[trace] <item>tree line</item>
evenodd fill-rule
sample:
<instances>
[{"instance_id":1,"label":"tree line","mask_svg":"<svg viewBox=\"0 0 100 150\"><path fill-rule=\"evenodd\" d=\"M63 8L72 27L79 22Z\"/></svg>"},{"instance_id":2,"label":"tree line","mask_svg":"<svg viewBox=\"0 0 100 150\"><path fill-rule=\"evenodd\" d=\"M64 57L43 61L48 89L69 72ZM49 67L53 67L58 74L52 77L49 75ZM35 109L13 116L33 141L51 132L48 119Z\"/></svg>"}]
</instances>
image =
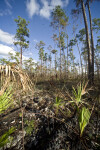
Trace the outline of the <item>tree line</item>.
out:
<instances>
[{"instance_id":1,"label":"tree line","mask_svg":"<svg viewBox=\"0 0 100 150\"><path fill-rule=\"evenodd\" d=\"M27 60L22 61L23 51L29 47L29 43L28 39L29 35L29 31L28 26L29 22L19 16L18 15L18 19L15 19L17 26L14 45L20 48L20 53L16 52L16 55L10 54L9 61L5 59L0 60L2 64L9 63L11 64L11 60L15 60L20 67L21 69L25 69L30 72L38 72L41 76L42 77L46 75L52 76L51 75L53 74L58 75L60 79L65 78L69 78L70 74L74 77L78 75L88 77L89 83L92 84L94 83L94 78L95 72L97 69L97 74L99 79L100 66L99 61L100 63L100 36L98 36L99 31L100 27L100 18L96 18L92 19L90 5L93 1L94 0L74 0L74 1L76 5L76 9L71 10L71 14L75 17L75 15L79 15L81 12L83 17L84 23L84 28L78 31L78 33L75 31L77 27L73 25L73 32L74 38L70 39L70 38L67 31L67 27L69 24L69 18L66 14L64 10L59 6L56 6L53 10L51 16L51 26L54 30L54 35L53 33L52 37L54 44L54 46L48 45L50 46L46 47L46 42L45 44L42 40L36 44L36 48L38 51L40 63L39 62L35 63L31 57ZM79 54L79 61L76 61L75 55L74 55L76 47ZM94 45L94 41L93 32L96 32L97 37L97 41L96 45ZM87 22L87 18L86 9L88 10L89 19ZM45 52L45 49L49 50L47 51L49 52ZM81 48L80 46L80 42L82 46Z\"/></svg>"}]
</instances>

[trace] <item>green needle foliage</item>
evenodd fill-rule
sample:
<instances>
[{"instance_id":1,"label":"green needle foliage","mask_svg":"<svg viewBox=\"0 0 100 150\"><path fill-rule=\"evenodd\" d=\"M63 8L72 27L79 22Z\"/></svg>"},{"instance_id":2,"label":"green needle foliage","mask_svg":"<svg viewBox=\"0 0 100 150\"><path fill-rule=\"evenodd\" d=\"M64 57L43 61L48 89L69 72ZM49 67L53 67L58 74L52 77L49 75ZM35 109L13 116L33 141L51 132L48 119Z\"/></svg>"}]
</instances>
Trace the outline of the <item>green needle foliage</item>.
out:
<instances>
[{"instance_id":1,"label":"green needle foliage","mask_svg":"<svg viewBox=\"0 0 100 150\"><path fill-rule=\"evenodd\" d=\"M19 19L15 19L16 25L17 23L17 28L15 37L16 41L14 43L15 46L19 46L20 48L20 66L22 69L22 56L23 50L28 48L29 46L29 41L27 39L29 36L29 29L27 27L29 23L29 21L27 22L23 17L22 19L19 15L18 18Z\"/></svg>"},{"instance_id":2,"label":"green needle foliage","mask_svg":"<svg viewBox=\"0 0 100 150\"><path fill-rule=\"evenodd\" d=\"M9 135L11 135L15 130L15 128L13 127L8 130L10 131L8 131L1 136L0 139L0 148L4 146L8 143L12 143L11 142L13 139L13 137ZM9 137L10 136L10 139Z\"/></svg>"},{"instance_id":3,"label":"green needle foliage","mask_svg":"<svg viewBox=\"0 0 100 150\"><path fill-rule=\"evenodd\" d=\"M18 19L15 19L15 21L17 24L17 28L16 32L17 30L15 37L16 40L18 40L13 43L16 45L18 45L23 48L28 48L29 44L29 41L25 39L25 37L29 37L29 29L27 27L29 23L29 20L28 22L24 19L19 16L18 15Z\"/></svg>"},{"instance_id":4,"label":"green needle foliage","mask_svg":"<svg viewBox=\"0 0 100 150\"><path fill-rule=\"evenodd\" d=\"M91 114L88 108L84 107L83 107L80 112L79 115L79 119L80 131L80 135L81 137L85 128L89 122L89 121Z\"/></svg>"}]
</instances>

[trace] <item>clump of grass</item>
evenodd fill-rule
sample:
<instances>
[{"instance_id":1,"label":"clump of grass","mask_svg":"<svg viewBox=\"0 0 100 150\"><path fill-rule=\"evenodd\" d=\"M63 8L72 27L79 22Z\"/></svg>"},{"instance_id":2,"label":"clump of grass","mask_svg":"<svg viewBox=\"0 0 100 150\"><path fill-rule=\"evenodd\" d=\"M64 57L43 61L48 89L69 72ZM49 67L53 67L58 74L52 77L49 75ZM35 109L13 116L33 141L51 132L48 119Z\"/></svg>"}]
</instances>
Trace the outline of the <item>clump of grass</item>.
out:
<instances>
[{"instance_id":1,"label":"clump of grass","mask_svg":"<svg viewBox=\"0 0 100 150\"><path fill-rule=\"evenodd\" d=\"M88 89L87 88L88 82L85 84L81 83L76 87L78 88L72 87L72 95L68 93L67 98L67 100L66 101L62 101L64 100L57 97L56 98L56 103L55 101L54 106L56 109L56 113L58 113L58 112L64 115L61 116L65 118L67 119L67 116L65 117L65 115L69 115L68 114L68 110L72 109L70 110L74 109L72 108L76 109L75 113L73 114L77 116L78 123L79 125L80 137L82 137L84 131L89 122L91 115L89 108L90 107L87 101L86 102L86 98L82 97L86 94L90 94L87 92L92 88ZM67 109L63 109L63 114L62 111L61 106L65 105L66 103ZM72 111L69 112L73 113ZM68 99L69 97L69 101ZM69 106L70 104L70 108Z\"/></svg>"},{"instance_id":2,"label":"clump of grass","mask_svg":"<svg viewBox=\"0 0 100 150\"><path fill-rule=\"evenodd\" d=\"M63 100L61 98L57 97L56 98L56 102L55 100L54 106L56 109L56 114L57 114L60 108L60 106L63 106L64 104Z\"/></svg>"},{"instance_id":3,"label":"clump of grass","mask_svg":"<svg viewBox=\"0 0 100 150\"><path fill-rule=\"evenodd\" d=\"M73 97L71 97L71 101L70 102L75 104L77 108L77 112L79 127L80 125L80 138L83 134L83 132L85 128L89 122L89 121L91 114L89 110L89 108L86 108L86 104L88 106L90 105L86 102L84 100L82 96L86 94L87 92L88 94L88 90L86 89L88 82L86 84L82 84L80 83L77 87L77 88L76 90L73 86Z\"/></svg>"}]
</instances>

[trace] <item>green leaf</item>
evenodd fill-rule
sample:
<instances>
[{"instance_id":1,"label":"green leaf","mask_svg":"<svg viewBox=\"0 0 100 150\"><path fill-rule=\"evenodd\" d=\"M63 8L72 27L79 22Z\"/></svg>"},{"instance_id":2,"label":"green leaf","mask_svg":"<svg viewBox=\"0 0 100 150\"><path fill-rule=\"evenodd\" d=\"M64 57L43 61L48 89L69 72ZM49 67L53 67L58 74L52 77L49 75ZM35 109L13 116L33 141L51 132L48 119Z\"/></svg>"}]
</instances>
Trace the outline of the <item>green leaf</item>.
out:
<instances>
[{"instance_id":1,"label":"green leaf","mask_svg":"<svg viewBox=\"0 0 100 150\"><path fill-rule=\"evenodd\" d=\"M92 113L90 113L88 108L83 107L80 112L79 115L79 119L80 131L80 135L81 137L85 128L89 122L89 121L91 114Z\"/></svg>"}]
</instances>

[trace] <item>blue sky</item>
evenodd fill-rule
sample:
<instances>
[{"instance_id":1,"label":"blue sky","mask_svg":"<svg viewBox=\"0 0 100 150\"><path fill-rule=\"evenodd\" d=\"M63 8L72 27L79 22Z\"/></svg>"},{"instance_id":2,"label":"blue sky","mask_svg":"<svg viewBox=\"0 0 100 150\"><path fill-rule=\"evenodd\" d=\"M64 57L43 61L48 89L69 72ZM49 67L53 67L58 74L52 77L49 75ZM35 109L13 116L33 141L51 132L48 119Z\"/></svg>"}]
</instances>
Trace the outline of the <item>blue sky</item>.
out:
<instances>
[{"instance_id":1,"label":"blue sky","mask_svg":"<svg viewBox=\"0 0 100 150\"><path fill-rule=\"evenodd\" d=\"M14 41L13 39L15 35L16 31L16 26L17 28L15 21L13 20L19 16L20 16L30 22L29 26L28 27L30 31L30 35L29 39L30 43L29 49L24 52L23 55L23 56L27 57L31 57L35 60L38 61L38 51L35 49L36 43L40 41L40 40L44 41L46 45L45 47L45 51L48 51L47 48L50 45L54 46L54 44L51 38L54 32L53 28L51 26L50 28L51 17L51 13L53 9L56 5L60 5L66 12L66 15L69 16L69 26L67 27L67 31L69 36L69 40L73 38L72 30L73 26L73 21L70 13L73 8L75 8L74 0L0 0L0 56L3 57L8 57L8 52L10 51L14 53L15 50L18 50L14 47L13 42ZM92 19L95 18L100 18L100 2L96 2L96 1L91 4L91 9ZM80 17L76 24L78 24L78 30L83 28L84 26L83 17L81 14ZM77 48L75 48L74 53L77 58L78 58L78 55Z\"/></svg>"}]
</instances>

